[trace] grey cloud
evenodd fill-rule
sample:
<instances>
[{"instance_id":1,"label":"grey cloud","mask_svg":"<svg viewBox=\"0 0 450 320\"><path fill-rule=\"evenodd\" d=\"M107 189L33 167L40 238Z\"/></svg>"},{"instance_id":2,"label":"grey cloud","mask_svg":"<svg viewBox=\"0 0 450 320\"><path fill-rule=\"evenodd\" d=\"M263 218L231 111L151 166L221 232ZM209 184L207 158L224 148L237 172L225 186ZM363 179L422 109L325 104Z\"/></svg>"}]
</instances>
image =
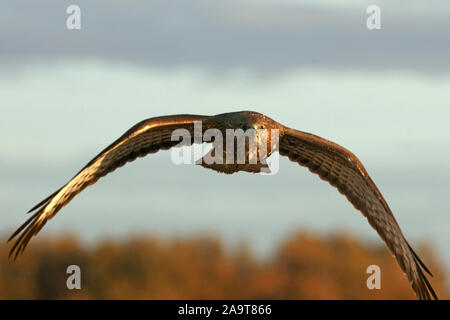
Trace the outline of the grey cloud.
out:
<instances>
[{"instance_id":1,"label":"grey cloud","mask_svg":"<svg viewBox=\"0 0 450 320\"><path fill-rule=\"evenodd\" d=\"M124 3L103 0L78 2L82 11L82 30L70 31L65 28L66 8L72 2L42 0L34 2L9 0L0 4L0 62L16 65L32 60L50 60L61 58L90 58L109 59L155 67L174 67L197 66L213 69L225 70L236 67L243 67L258 71L284 71L298 67L385 69L395 69L425 72L447 73L450 69L448 61L450 50L450 20L446 14L440 14L438 10L427 11L422 14L399 10L385 2L382 8L382 30L370 31L365 28L365 7L329 7L308 5L296 6L260 6L231 2L227 4L202 0L188 1L175 0L167 1L135 1ZM429 4L448 8L443 2L436 0Z\"/></svg>"}]
</instances>

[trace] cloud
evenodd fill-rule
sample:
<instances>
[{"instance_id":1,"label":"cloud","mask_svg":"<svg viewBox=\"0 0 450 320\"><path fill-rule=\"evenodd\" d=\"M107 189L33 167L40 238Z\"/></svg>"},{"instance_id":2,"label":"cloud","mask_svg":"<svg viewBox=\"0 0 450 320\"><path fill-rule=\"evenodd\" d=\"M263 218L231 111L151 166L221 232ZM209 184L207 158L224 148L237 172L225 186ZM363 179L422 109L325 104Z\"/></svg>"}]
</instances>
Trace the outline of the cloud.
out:
<instances>
[{"instance_id":1,"label":"cloud","mask_svg":"<svg viewBox=\"0 0 450 320\"><path fill-rule=\"evenodd\" d=\"M53 60L59 58L98 58L163 68L200 67L224 71L233 68L247 68L271 74L303 67L316 67L328 69L358 69L379 70L394 69L434 73L448 73L450 69L448 62L450 21L444 12L449 8L447 3L437 0L427 2L427 10L414 1L409 5L401 6L381 1L382 17L382 30L368 31L365 25L366 16L365 5L350 4L345 6L336 6L334 1L323 1L316 5L309 1L299 6L289 1L276 4L266 1L258 5L253 1L214 2L202 0L133 1L126 4L104 0L90 1L78 1L82 11L82 30L70 31L65 28L65 8L72 2L62 1L56 4L52 1L44 0L34 2L9 0L0 4L0 41L2 45L0 60L7 64L17 65L32 60Z\"/></svg>"}]
</instances>

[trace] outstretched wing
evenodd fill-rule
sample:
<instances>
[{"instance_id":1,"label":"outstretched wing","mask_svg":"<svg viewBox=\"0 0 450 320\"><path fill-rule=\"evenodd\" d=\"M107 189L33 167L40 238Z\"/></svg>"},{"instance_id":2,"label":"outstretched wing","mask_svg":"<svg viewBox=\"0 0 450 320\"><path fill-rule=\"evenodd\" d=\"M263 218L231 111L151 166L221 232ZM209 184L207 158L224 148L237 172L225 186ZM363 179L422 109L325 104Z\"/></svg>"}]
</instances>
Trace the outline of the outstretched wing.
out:
<instances>
[{"instance_id":1,"label":"outstretched wing","mask_svg":"<svg viewBox=\"0 0 450 320\"><path fill-rule=\"evenodd\" d=\"M50 219L75 196L88 186L93 184L100 178L129 162L134 160L138 157L142 157L150 153L154 153L162 149L168 149L178 144L180 141L171 141L172 132L176 129L187 129L194 138L194 122L207 120L210 116L194 115L176 115L174 116L166 116L153 118L142 121L131 128L119 138L95 157L65 185L54 193L32 208L29 212L37 210L23 225L14 232L8 241L18 236L18 237L9 254L15 258L24 250L33 235L36 235L46 222Z\"/></svg>"},{"instance_id":2,"label":"outstretched wing","mask_svg":"<svg viewBox=\"0 0 450 320\"><path fill-rule=\"evenodd\" d=\"M389 207L376 186L357 157L346 149L334 143L314 135L287 128L285 128L284 133L280 140L279 149L280 154L288 156L290 160L308 168L312 172L319 175L322 179L327 181L345 195L357 210L361 211L371 225L379 234L395 257L402 270L406 273L408 279L412 284L413 290L420 299L431 299L430 293L436 300L437 297L426 277L424 271L432 275L423 263L406 241Z\"/></svg>"}]
</instances>

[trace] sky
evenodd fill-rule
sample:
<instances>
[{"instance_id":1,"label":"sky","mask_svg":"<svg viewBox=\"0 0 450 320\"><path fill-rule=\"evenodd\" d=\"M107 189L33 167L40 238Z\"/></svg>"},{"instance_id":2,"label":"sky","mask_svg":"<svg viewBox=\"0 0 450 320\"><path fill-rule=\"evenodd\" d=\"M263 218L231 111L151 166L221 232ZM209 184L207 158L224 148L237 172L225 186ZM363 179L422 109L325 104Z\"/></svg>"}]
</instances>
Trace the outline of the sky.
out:
<instances>
[{"instance_id":1,"label":"sky","mask_svg":"<svg viewBox=\"0 0 450 320\"><path fill-rule=\"evenodd\" d=\"M25 220L27 210L65 183L95 155L133 125L145 118L176 113L213 114L242 110L258 111L287 126L319 135L346 147L358 156L386 199L410 244L426 241L433 245L440 260L450 267L450 230L448 194L450 187L450 62L450 5L448 1L418 1L378 2L381 12L381 30L368 30L366 8L372 2L360 1L171 1L76 1L81 9L81 30L66 29L67 9L72 1L7 1L0 3L0 188L1 219L0 234L9 234ZM327 235L338 230L348 231L371 243L381 244L381 240L362 215L334 188L287 159L281 159L279 173L271 177L241 173L228 176L191 165L174 165L170 160L170 152L161 152L133 162L114 172L80 194L44 227L43 233L77 233L86 241L151 233L167 237L203 233L219 234L227 243L235 244L245 240L263 257L291 232L300 229L311 230Z\"/></svg>"}]
</instances>

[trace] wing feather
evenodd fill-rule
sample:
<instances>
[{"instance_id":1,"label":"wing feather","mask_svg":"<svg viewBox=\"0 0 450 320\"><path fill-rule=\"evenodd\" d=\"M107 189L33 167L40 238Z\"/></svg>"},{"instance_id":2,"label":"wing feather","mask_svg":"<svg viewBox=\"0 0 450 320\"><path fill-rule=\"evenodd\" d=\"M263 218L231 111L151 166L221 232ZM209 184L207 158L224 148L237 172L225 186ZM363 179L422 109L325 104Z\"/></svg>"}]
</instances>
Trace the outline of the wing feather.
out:
<instances>
[{"instance_id":1,"label":"wing feather","mask_svg":"<svg viewBox=\"0 0 450 320\"><path fill-rule=\"evenodd\" d=\"M292 129L286 128L280 140L279 151L281 155L287 156L290 160L308 168L312 172L319 175L321 179L325 180L338 189L368 220L371 226L375 229L386 244L411 283L416 295L421 299L438 298L422 270L431 274L427 268L407 242L387 203L357 157L346 149L334 143L314 135Z\"/></svg>"},{"instance_id":2,"label":"wing feather","mask_svg":"<svg viewBox=\"0 0 450 320\"><path fill-rule=\"evenodd\" d=\"M171 137L173 130L183 128L189 130L192 138L194 135L194 122L206 120L210 116L194 115L176 115L148 119L140 122L131 128L115 141L96 156L71 179L68 183L32 208L29 212L37 211L20 227L11 236L8 241L18 237L10 251L9 256L15 258L23 252L31 238L38 233L48 220L52 218L61 208L69 203L71 199L88 186L94 184L97 180L127 163L134 160L138 157L142 157L150 153L154 153L163 149L168 149L178 144L178 141L172 141Z\"/></svg>"}]
</instances>

